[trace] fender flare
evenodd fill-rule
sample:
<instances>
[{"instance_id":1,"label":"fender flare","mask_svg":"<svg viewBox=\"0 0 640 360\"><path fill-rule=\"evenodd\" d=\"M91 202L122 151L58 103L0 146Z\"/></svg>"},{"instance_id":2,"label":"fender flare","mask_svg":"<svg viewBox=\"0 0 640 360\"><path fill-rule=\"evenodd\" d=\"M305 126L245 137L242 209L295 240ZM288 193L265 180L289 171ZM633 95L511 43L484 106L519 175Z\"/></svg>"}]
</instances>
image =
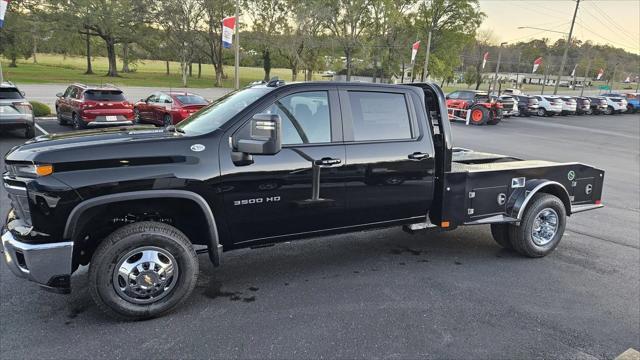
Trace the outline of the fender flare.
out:
<instances>
[{"instance_id":1,"label":"fender flare","mask_svg":"<svg viewBox=\"0 0 640 360\"><path fill-rule=\"evenodd\" d=\"M568 191L563 185L555 181L543 179L535 179L527 181L524 189L520 189L515 197L514 195L515 200L510 210L510 215L519 222L521 219L528 204L535 194L540 192L544 193L548 193L556 196L563 202L567 216L571 216L571 199Z\"/></svg>"},{"instance_id":2,"label":"fender flare","mask_svg":"<svg viewBox=\"0 0 640 360\"><path fill-rule=\"evenodd\" d=\"M93 198L83 201L74 207L67 220L62 238L72 241L76 235L76 231L79 220L84 212L97 206L125 201L158 198L175 198L186 199L195 202L200 208L207 221L209 234L208 241L208 252L210 259L215 266L220 266L223 248L219 241L219 236L214 215L209 205L203 197L196 193L190 191L180 190L146 190L142 191L127 192L106 195Z\"/></svg>"}]
</instances>

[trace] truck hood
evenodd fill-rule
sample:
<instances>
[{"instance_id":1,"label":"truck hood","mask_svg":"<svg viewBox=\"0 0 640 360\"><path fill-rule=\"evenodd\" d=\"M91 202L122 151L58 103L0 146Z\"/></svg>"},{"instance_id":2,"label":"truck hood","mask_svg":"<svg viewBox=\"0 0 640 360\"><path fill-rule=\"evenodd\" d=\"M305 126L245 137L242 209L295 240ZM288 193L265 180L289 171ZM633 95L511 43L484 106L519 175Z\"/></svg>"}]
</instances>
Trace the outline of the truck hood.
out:
<instances>
[{"instance_id":1,"label":"truck hood","mask_svg":"<svg viewBox=\"0 0 640 360\"><path fill-rule=\"evenodd\" d=\"M52 163L93 159L99 158L104 153L103 149L109 149L108 154L118 150L130 152L132 145L154 141L165 141L170 139L185 138L184 134L152 126L135 126L131 127L106 128L55 134L40 136L10 150L4 158L8 161L23 161Z\"/></svg>"}]
</instances>

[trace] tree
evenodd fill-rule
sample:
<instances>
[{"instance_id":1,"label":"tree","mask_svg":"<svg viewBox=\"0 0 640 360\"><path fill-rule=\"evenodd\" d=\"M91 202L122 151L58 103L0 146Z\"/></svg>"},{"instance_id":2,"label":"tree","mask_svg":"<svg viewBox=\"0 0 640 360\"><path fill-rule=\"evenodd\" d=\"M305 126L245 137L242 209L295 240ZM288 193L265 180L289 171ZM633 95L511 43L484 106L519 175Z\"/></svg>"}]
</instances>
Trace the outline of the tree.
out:
<instances>
[{"instance_id":1,"label":"tree","mask_svg":"<svg viewBox=\"0 0 640 360\"><path fill-rule=\"evenodd\" d=\"M17 67L17 59L20 57L27 59L33 55L33 44L34 38L30 30L33 24L29 16L25 11L25 8L18 2L10 2L8 7L4 25L0 32L0 52L5 56L11 60L9 67Z\"/></svg>"},{"instance_id":2,"label":"tree","mask_svg":"<svg viewBox=\"0 0 640 360\"><path fill-rule=\"evenodd\" d=\"M444 71L448 73L453 71L453 68L459 64L459 59L458 55L464 46L466 41L470 41L475 35L477 30L486 15L479 10L479 0L428 0L420 5L418 13L417 24L418 28L422 29L424 36L431 32L432 34L431 50L437 58L444 62L448 68ZM431 69L427 69L425 76L427 78Z\"/></svg>"},{"instance_id":3,"label":"tree","mask_svg":"<svg viewBox=\"0 0 640 360\"><path fill-rule=\"evenodd\" d=\"M125 42L131 42L138 30L146 24L150 22L153 9L154 2L131 0L49 0L50 11L56 13L58 19L74 26L83 34L97 37L103 40L106 47L109 66L107 76L118 76L116 52L116 45ZM86 52L90 56L90 50Z\"/></svg>"},{"instance_id":4,"label":"tree","mask_svg":"<svg viewBox=\"0 0 640 360\"><path fill-rule=\"evenodd\" d=\"M199 22L204 12L204 8L199 0L172 0L164 2L160 14L160 19L166 33L166 38L170 46L178 57L180 64L181 74L183 86L187 87L190 66L193 60L196 37L196 32L199 26Z\"/></svg>"},{"instance_id":5,"label":"tree","mask_svg":"<svg viewBox=\"0 0 640 360\"><path fill-rule=\"evenodd\" d=\"M346 73L347 81L351 80L353 56L361 45L364 32L372 25L372 8L371 0L324 0L323 12L319 14L324 21L326 27L338 41L342 48L345 56L346 64Z\"/></svg>"},{"instance_id":6,"label":"tree","mask_svg":"<svg viewBox=\"0 0 640 360\"><path fill-rule=\"evenodd\" d=\"M252 21L252 29L255 36L256 45L261 53L262 57L264 73L264 81L268 81L270 77L272 55L273 47L277 35L282 34L287 22L287 4L285 0L244 0L244 7L247 9Z\"/></svg>"}]
</instances>

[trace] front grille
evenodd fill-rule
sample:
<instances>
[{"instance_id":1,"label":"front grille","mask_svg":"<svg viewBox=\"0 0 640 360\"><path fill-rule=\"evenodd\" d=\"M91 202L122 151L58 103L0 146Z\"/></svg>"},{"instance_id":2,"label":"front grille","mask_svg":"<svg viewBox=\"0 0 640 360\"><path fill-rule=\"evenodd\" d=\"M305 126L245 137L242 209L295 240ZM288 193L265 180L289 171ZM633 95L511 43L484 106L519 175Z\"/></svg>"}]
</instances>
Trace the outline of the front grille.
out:
<instances>
[{"instance_id":1,"label":"front grille","mask_svg":"<svg viewBox=\"0 0 640 360\"><path fill-rule=\"evenodd\" d=\"M31 216L28 197L27 191L25 183L17 180L12 179L7 176L3 176L3 185L8 194L12 208L15 210L19 218L23 221L30 225L31 225Z\"/></svg>"}]
</instances>

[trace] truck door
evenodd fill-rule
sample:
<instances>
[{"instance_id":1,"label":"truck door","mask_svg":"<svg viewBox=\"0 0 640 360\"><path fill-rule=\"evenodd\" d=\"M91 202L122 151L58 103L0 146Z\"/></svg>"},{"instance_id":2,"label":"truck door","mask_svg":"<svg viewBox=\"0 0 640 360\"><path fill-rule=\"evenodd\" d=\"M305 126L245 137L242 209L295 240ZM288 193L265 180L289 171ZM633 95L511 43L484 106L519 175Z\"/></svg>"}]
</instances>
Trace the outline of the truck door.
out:
<instances>
[{"instance_id":1,"label":"truck door","mask_svg":"<svg viewBox=\"0 0 640 360\"><path fill-rule=\"evenodd\" d=\"M342 132L337 91L330 87L318 87L310 91L279 94L277 99L252 114L263 113L277 114L281 117L283 130L282 149L277 155L253 156L253 163L246 165L234 163L231 154L232 150L228 144L221 144L220 159L223 182L218 187L222 193L228 228L234 243L250 243L271 242L275 238L343 226L345 222L345 148L342 142ZM314 166L319 176L319 193L314 196ZM251 130L247 118L245 124L233 133Z\"/></svg>"},{"instance_id":2,"label":"truck door","mask_svg":"<svg viewBox=\"0 0 640 360\"><path fill-rule=\"evenodd\" d=\"M370 91L365 88L351 87L340 92L346 149L346 171L353 176L346 185L347 199L347 207L350 225L360 225L422 217L426 215L433 199L435 161L433 144L419 97L411 91L400 88Z\"/></svg>"}]
</instances>

